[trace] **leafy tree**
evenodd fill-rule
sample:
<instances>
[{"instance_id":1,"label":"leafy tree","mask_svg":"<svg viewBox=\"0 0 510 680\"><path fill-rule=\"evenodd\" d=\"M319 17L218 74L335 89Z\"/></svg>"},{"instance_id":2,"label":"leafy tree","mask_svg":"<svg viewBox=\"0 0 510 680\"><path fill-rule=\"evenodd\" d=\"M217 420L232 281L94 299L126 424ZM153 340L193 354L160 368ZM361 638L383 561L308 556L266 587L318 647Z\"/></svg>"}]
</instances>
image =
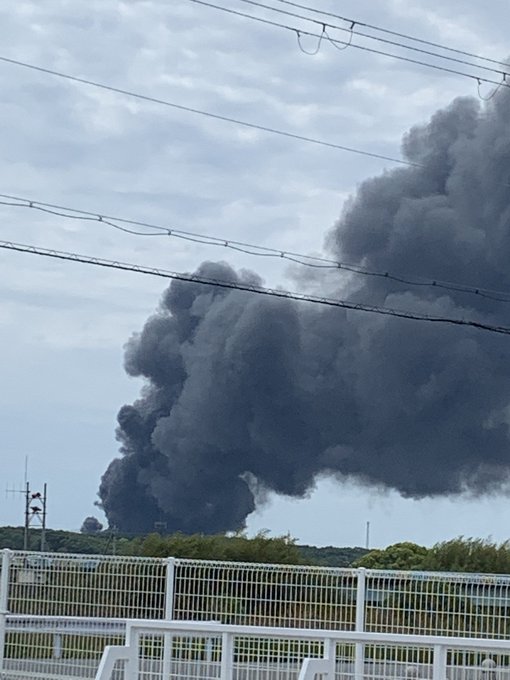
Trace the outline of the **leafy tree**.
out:
<instances>
[{"instance_id":1,"label":"leafy tree","mask_svg":"<svg viewBox=\"0 0 510 680\"><path fill-rule=\"evenodd\" d=\"M179 533L168 536L153 534L134 542L132 546L134 553L146 556L159 557L171 556L184 558L252 562L261 562L291 564L301 564L302 560L294 540L288 536L270 537L266 533L262 532L251 539L241 533L232 536L216 535L186 535Z\"/></svg>"},{"instance_id":2,"label":"leafy tree","mask_svg":"<svg viewBox=\"0 0 510 680\"><path fill-rule=\"evenodd\" d=\"M452 540L438 543L429 549L412 543L398 543L381 550L374 550L355 562L353 566L359 566L375 569L421 570L434 571L509 574L510 570L510 541L506 541L500 544L485 539L465 538L461 536Z\"/></svg>"},{"instance_id":3,"label":"leafy tree","mask_svg":"<svg viewBox=\"0 0 510 680\"><path fill-rule=\"evenodd\" d=\"M499 545L489 540L460 537L437 544L430 550L425 563L425 568L436 571L468 572L477 573L497 573L506 574L510 573L510 541L505 541Z\"/></svg>"},{"instance_id":4,"label":"leafy tree","mask_svg":"<svg viewBox=\"0 0 510 680\"><path fill-rule=\"evenodd\" d=\"M297 547L303 561L307 564L316 564L321 566L338 567L350 567L358 560L370 552L369 550L359 547L336 547L332 546L320 547L305 545L298 545Z\"/></svg>"},{"instance_id":5,"label":"leafy tree","mask_svg":"<svg viewBox=\"0 0 510 680\"><path fill-rule=\"evenodd\" d=\"M355 567L363 567L372 569L421 570L425 568L426 560L429 552L427 548L410 542L400 542L383 549L373 550L354 563Z\"/></svg>"}]
</instances>

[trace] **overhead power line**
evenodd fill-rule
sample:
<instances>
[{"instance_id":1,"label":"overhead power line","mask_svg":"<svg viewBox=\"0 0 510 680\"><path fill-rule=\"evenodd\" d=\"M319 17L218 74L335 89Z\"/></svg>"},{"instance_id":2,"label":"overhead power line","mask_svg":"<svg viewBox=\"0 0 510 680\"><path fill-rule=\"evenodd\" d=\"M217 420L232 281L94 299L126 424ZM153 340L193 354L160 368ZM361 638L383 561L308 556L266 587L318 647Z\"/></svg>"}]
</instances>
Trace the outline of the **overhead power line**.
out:
<instances>
[{"instance_id":1,"label":"overhead power line","mask_svg":"<svg viewBox=\"0 0 510 680\"><path fill-rule=\"evenodd\" d=\"M457 57L450 56L426 49L410 45L394 40L367 33L358 29L363 25L355 19L348 20L346 19L341 19L350 25L347 27L334 24L305 16L292 11L284 10L278 8L255 0L239 0L237 1L256 7L309 22L322 28L324 32L325 28L349 33L349 47L352 43L351 37L357 36L391 46L400 48L442 60L473 67L478 69L497 74L503 78L510 74L510 67L507 66L506 70L480 64Z\"/></svg>"},{"instance_id":2,"label":"overhead power line","mask_svg":"<svg viewBox=\"0 0 510 680\"><path fill-rule=\"evenodd\" d=\"M344 271L361 276L379 278L414 287L426 287L471 295L499 302L510 302L510 292L492 290L465 284L418 277L409 277L386 271L371 270L365 267L315 255L307 255L291 251L253 244L217 236L206 235L195 232L119 217L48 203L6 194L0 194L0 204L5 206L32 209L59 217L100 223L133 235L150 237L154 236L171 237L204 245L220 247L257 257L280 259L311 268ZM143 231L131 227L142 227Z\"/></svg>"},{"instance_id":3,"label":"overhead power line","mask_svg":"<svg viewBox=\"0 0 510 680\"><path fill-rule=\"evenodd\" d=\"M379 26L341 15L305 5L288 0L274 0L285 5L304 10L318 15L331 17L345 22L373 30L384 34L389 35L432 47L438 48L445 51L465 56L508 68L510 67L508 63L490 58L470 52L447 46L443 44L423 39L400 32L384 28Z\"/></svg>"},{"instance_id":4,"label":"overhead power line","mask_svg":"<svg viewBox=\"0 0 510 680\"><path fill-rule=\"evenodd\" d=\"M69 252L47 249L25 244L1 240L0 249L31 254L56 259L142 274L203 285L241 291L266 296L311 303L322 306L339 308L356 311L362 311L375 314L425 322L469 327L493 333L510 335L510 327L501 326L473 320L416 313L398 309L376 306L344 300L304 294L278 289L266 288L253 285L247 283L216 279L194 274L175 272L135 264L127 263Z\"/></svg>"},{"instance_id":5,"label":"overhead power line","mask_svg":"<svg viewBox=\"0 0 510 680\"><path fill-rule=\"evenodd\" d=\"M98 82L18 60L0 56L0 62L6 63L42 73L55 76L70 81L119 94L147 102L165 106L177 110L241 126L247 128L333 149L347 152L412 167L422 167L421 164L402 159L339 144L283 130L222 115L179 104L166 100Z\"/></svg>"},{"instance_id":6,"label":"overhead power line","mask_svg":"<svg viewBox=\"0 0 510 680\"><path fill-rule=\"evenodd\" d=\"M190 2L223 12L294 33L297 37L306 36L315 38L320 42L326 38L333 46L351 47L355 49L387 57L408 63L425 67L453 75L464 77L475 81L479 86L483 83L494 85L500 87L510 88L510 79L506 82L506 73L502 74L502 79L499 81L452 68L419 60L356 43L352 39L354 34L349 30L350 35L348 40L335 39L329 36L326 30L327 25L320 22L323 27L321 33L307 31L297 27L264 18L201 0L187 0ZM277 11L273 8L268 8Z\"/></svg>"}]
</instances>

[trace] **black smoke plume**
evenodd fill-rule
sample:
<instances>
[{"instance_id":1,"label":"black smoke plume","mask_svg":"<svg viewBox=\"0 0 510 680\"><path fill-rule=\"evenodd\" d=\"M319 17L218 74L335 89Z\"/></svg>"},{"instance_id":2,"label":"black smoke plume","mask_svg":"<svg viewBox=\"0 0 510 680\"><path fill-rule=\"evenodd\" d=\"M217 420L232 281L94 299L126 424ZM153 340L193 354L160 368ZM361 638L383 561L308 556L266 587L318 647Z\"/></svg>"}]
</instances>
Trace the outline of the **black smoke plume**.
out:
<instances>
[{"instance_id":1,"label":"black smoke plume","mask_svg":"<svg viewBox=\"0 0 510 680\"><path fill-rule=\"evenodd\" d=\"M487 493L506 486L510 469L510 338L480 331L320 307L175 281L164 293L159 310L128 343L125 362L127 373L146 379L140 399L118 412L118 433L122 456L111 463L102 479L99 496L110 523L129 531L152 531L156 522L165 522L168 530L212 532L242 528L262 489L299 498L309 491L320 473L397 490L404 496L417 498L442 494ZM388 171L363 183L326 240L331 254L345 261L406 276L469 283L480 288L510 291L510 96L505 90L485 106L471 99L460 99L434 115L427 125L413 129L403 138L403 156L417 166ZM418 312L510 325L510 304L438 288L396 284L384 278L354 277L334 291L343 297ZM258 282L256 274L233 271L227 264L204 262L197 271L212 278Z\"/></svg>"}]
</instances>

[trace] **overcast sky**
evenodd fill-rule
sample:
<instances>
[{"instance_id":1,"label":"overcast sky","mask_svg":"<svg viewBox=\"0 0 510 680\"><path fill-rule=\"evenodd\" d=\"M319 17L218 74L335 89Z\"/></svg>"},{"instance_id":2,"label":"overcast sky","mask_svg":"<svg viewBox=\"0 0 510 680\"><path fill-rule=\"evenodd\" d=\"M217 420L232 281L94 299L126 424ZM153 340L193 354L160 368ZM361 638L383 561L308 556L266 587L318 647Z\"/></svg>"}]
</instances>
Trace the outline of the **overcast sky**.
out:
<instances>
[{"instance_id":1,"label":"overcast sky","mask_svg":"<svg viewBox=\"0 0 510 680\"><path fill-rule=\"evenodd\" d=\"M392 167L391 163L266 134L70 82L0 62L0 192L299 252L323 253L323 239L362 180ZM295 35L182 0L123 1L14 0L0 4L0 55L192 107L397 158L403 133L460 95L478 96L475 82L349 48L340 52L325 41L316 57L301 53ZM48 519L51 528L78 529L86 515L101 513L93 505L101 475L118 450L114 434L118 408L136 398L143 383L124 374L123 345L155 309L165 285L161 280L3 251L0 255L0 407L2 486L21 489L26 455L33 488L49 482ZM288 531L302 543L343 545L364 544L366 521L371 521L371 545L384 545L403 540L429 544L461 534L509 538L510 506L507 498L409 500L323 479L308 499L298 501L272 497L248 519L249 533L266 528L276 535ZM269 285L298 286L282 262L270 264L245 255L176 240L130 236L96 223L79 222L0 205L1 239L189 272L206 259L222 259L237 267L255 268ZM374 0L310 1L309 5L497 59L509 55L510 4L497 0L485 5L473 0ZM0 524L22 523L22 495L0 493ZM237 0L217 0L224 7L255 11ZM317 43L303 37L303 47L313 52Z\"/></svg>"}]
</instances>

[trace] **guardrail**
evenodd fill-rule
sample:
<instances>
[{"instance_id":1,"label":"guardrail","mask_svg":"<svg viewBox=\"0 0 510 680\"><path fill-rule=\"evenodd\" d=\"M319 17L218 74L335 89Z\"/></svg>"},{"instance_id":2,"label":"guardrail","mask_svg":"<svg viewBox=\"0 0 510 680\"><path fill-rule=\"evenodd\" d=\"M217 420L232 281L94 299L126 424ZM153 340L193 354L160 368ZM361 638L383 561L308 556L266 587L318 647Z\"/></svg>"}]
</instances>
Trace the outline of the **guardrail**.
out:
<instances>
[{"instance_id":1,"label":"guardrail","mask_svg":"<svg viewBox=\"0 0 510 680\"><path fill-rule=\"evenodd\" d=\"M156 621L127 621L126 645L106 647L95 680L111 680L115 670L126 680L138 680L142 678L220 680L231 680L235 678L253 678L259 680L277 678L313 680L316 675L356 680L371 678L397 679L418 677L439 680L449 678L510 678L510 642L501 640L487 640L452 637L287 628L256 626L229 625L206 622Z\"/></svg>"}]
</instances>

